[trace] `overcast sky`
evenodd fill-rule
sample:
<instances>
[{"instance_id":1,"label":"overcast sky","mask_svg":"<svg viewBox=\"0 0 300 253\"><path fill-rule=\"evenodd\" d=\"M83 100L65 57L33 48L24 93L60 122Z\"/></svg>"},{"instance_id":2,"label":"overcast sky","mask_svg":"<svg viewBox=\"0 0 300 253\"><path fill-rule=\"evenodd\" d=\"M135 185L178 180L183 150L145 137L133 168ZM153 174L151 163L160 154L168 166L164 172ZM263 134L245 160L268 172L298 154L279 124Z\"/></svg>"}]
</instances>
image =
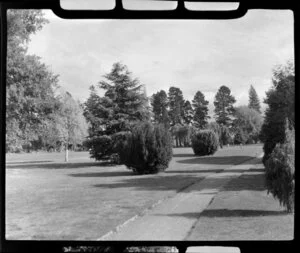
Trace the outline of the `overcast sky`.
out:
<instances>
[{"instance_id":1,"label":"overcast sky","mask_svg":"<svg viewBox=\"0 0 300 253\"><path fill-rule=\"evenodd\" d=\"M31 37L29 52L40 56L43 62L50 67L55 74L60 74L59 85L82 102L86 100L89 95L89 86L96 85L111 68L113 63L120 61L128 66L134 77L138 77L146 87L148 96L162 89L167 92L170 86L175 86L181 88L185 99L191 100L196 92L200 90L210 102L210 113L212 113L214 96L221 85L228 86L237 100L236 105L248 104L248 91L251 83L255 88L262 102L265 93L271 86L272 68L277 64L281 64L293 58L294 52L293 21L293 12L286 10L250 10L243 18L232 20L184 20L180 21L152 20L107 20L103 21L91 20L65 20L58 18L50 11L44 11L50 22L40 31Z\"/></svg>"}]
</instances>

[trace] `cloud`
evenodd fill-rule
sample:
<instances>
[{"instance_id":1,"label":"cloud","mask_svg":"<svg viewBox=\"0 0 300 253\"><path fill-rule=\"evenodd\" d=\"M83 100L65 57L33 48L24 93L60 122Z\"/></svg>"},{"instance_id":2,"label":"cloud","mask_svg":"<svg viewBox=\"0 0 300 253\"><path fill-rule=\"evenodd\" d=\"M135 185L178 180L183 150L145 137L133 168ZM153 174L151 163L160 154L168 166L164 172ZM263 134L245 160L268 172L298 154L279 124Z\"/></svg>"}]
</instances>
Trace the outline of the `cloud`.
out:
<instances>
[{"instance_id":1,"label":"cloud","mask_svg":"<svg viewBox=\"0 0 300 253\"><path fill-rule=\"evenodd\" d=\"M41 56L44 62L52 68L53 72L60 75L60 85L82 101L88 97L89 93L88 86L97 84L105 73L109 72L114 62L121 61L129 67L134 77L138 77L142 83L146 85L148 96L162 89L167 92L170 86L176 86L182 89L185 98L191 100L198 89L202 91L213 106L214 96L220 86L227 85L237 99L237 104L247 104L249 86L253 84L261 100L271 85L272 69L276 64L281 64L293 56L294 52L293 39L293 16L291 11L281 10L272 11L262 10L251 10L242 18L235 20L135 20L67 20L56 18L51 11L45 11L47 17L51 21L42 30L32 37L28 52Z\"/></svg>"}]
</instances>

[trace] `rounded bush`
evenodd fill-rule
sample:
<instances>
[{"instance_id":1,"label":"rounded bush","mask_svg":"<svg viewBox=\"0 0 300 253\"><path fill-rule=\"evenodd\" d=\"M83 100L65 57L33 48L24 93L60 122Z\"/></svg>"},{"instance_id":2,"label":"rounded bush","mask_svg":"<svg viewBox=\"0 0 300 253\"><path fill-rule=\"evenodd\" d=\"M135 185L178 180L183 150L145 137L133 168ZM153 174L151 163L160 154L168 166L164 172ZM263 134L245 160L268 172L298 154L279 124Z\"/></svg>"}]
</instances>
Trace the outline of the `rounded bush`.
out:
<instances>
[{"instance_id":1,"label":"rounded bush","mask_svg":"<svg viewBox=\"0 0 300 253\"><path fill-rule=\"evenodd\" d=\"M215 153L218 149L219 143L218 137L213 130L202 130L193 135L192 142L192 147L195 154L200 156L211 155Z\"/></svg>"},{"instance_id":2,"label":"rounded bush","mask_svg":"<svg viewBox=\"0 0 300 253\"><path fill-rule=\"evenodd\" d=\"M101 136L99 136L91 138L88 140L86 142L87 148L88 146L90 152L91 158L95 158L97 160L107 160L112 152L113 146L113 142L111 136L105 135Z\"/></svg>"},{"instance_id":3,"label":"rounded bush","mask_svg":"<svg viewBox=\"0 0 300 253\"><path fill-rule=\"evenodd\" d=\"M167 129L162 125L153 125L148 122L144 123L141 123L133 127L131 134L127 134L126 138L120 147L119 152L120 162L125 165L130 169L139 174L152 174L157 173L166 169L167 168L172 157L172 140L171 135Z\"/></svg>"}]
</instances>

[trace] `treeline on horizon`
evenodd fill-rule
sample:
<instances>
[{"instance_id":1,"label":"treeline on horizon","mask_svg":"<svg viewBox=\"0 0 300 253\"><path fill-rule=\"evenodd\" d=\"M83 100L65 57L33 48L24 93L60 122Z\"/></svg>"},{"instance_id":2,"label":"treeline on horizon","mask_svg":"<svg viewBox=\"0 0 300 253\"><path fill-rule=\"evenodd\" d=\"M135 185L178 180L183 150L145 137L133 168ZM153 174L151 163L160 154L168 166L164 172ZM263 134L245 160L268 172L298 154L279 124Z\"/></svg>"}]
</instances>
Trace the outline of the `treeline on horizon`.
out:
<instances>
[{"instance_id":1,"label":"treeline on horizon","mask_svg":"<svg viewBox=\"0 0 300 253\"><path fill-rule=\"evenodd\" d=\"M162 90L152 95L150 99L145 96L143 88L138 79L134 79L126 66L119 63L114 64L110 73L107 73L99 84L90 88L90 97L82 104L75 100L69 92L59 92L59 77L50 71L37 55L28 55L27 48L30 36L40 30L47 22L40 10L9 10L8 15L7 25L8 31L6 106L6 152L16 152L38 150L62 150L71 147L90 148L92 139L96 136L104 136L108 137L123 130L128 130L131 123L147 120L158 124L162 124L172 132L176 146L189 146L189 135L194 131L209 128L220 134L220 145L230 143L256 143L264 135L260 130L267 128L263 124L263 118L260 111L260 101L252 84L249 90L249 105L234 107L236 100L227 86L221 86L216 93L214 102L215 122L209 122L208 107L208 102L201 90L196 91L192 101L185 100L182 91L177 87L172 87L167 91ZM294 75L292 62L274 69L273 80L274 85L267 94L265 101L269 106L268 97L272 90L276 90L277 84ZM293 111L289 105L289 110L278 118L290 118ZM98 96L97 91L98 87L106 92L102 97Z\"/></svg>"}]
</instances>

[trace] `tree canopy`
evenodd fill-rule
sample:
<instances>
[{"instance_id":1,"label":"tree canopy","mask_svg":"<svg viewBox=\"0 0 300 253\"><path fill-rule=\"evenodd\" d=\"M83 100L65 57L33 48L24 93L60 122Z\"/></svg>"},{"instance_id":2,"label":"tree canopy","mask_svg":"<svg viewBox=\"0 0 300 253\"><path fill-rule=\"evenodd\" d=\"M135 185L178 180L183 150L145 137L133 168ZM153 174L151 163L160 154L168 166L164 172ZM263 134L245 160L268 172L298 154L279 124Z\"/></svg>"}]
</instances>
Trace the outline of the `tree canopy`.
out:
<instances>
[{"instance_id":1,"label":"tree canopy","mask_svg":"<svg viewBox=\"0 0 300 253\"><path fill-rule=\"evenodd\" d=\"M259 98L256 92L256 91L252 85L251 84L249 91L249 102L248 107L255 110L260 113L261 113L261 108Z\"/></svg>"},{"instance_id":2,"label":"tree canopy","mask_svg":"<svg viewBox=\"0 0 300 253\"><path fill-rule=\"evenodd\" d=\"M157 123L161 123L165 125L167 128L169 125L169 121L170 121L168 113L168 98L166 92L163 90L160 91L152 95L151 99L151 103L152 109L154 116L154 121Z\"/></svg>"},{"instance_id":3,"label":"tree canopy","mask_svg":"<svg viewBox=\"0 0 300 253\"><path fill-rule=\"evenodd\" d=\"M73 99L70 93L66 92L59 97L60 106L56 112L52 114L53 123L52 126L52 130L50 138L55 139L56 142L60 142L62 146L64 146L66 152L65 161L68 161L68 152L69 145L75 145L83 143L87 136L87 130L88 126L85 118L83 114L83 110L80 105L79 102Z\"/></svg>"},{"instance_id":4,"label":"tree canopy","mask_svg":"<svg viewBox=\"0 0 300 253\"><path fill-rule=\"evenodd\" d=\"M227 126L231 124L234 111L233 105L236 101L234 97L234 96L231 95L231 90L226 86L221 86L216 94L214 103L215 109L214 111L216 116L216 121L218 124L222 124Z\"/></svg>"},{"instance_id":5,"label":"tree canopy","mask_svg":"<svg viewBox=\"0 0 300 253\"><path fill-rule=\"evenodd\" d=\"M295 83L294 64L291 62L287 62L287 64L278 66L274 68L273 73L273 85L271 89L266 93L266 98L264 101L268 106L265 112L265 117L260 136L262 141L264 142L264 162L267 160L272 151L275 147L277 143L283 143L285 140L285 123L287 119L291 129L295 127Z\"/></svg>"},{"instance_id":6,"label":"tree canopy","mask_svg":"<svg viewBox=\"0 0 300 253\"><path fill-rule=\"evenodd\" d=\"M150 117L147 97L145 96L143 87L138 80L133 78L126 65L119 63L114 63L110 72L104 75L104 80L100 81L98 87L105 91L104 96L100 97L97 93L96 88L92 86L90 89L90 96L86 102L84 113L90 125L89 130L89 135L92 158L93 157L97 159L110 158L114 152L112 148L107 148L107 152L97 151L97 143L104 141L112 144L111 139L116 134L130 130L132 124L141 121L146 121L150 120ZM109 146L110 144L105 145Z\"/></svg>"},{"instance_id":7,"label":"tree canopy","mask_svg":"<svg viewBox=\"0 0 300 253\"><path fill-rule=\"evenodd\" d=\"M54 92L58 85L58 77L51 72L46 65L42 63L39 57L27 54L27 46L31 35L40 30L47 21L40 10L9 10L7 13L7 61L6 84L6 151L16 151L21 150L25 147L29 150L34 142L38 141L43 132L45 124L57 106Z\"/></svg>"},{"instance_id":8,"label":"tree canopy","mask_svg":"<svg viewBox=\"0 0 300 253\"><path fill-rule=\"evenodd\" d=\"M182 116L184 124L189 125L191 124L194 116L194 112L191 104L189 100L185 100L187 101L184 101L182 113L183 113Z\"/></svg>"},{"instance_id":9,"label":"tree canopy","mask_svg":"<svg viewBox=\"0 0 300 253\"><path fill-rule=\"evenodd\" d=\"M257 110L250 108L246 106L240 106L235 108L235 119L233 123L234 129L235 127L235 132L241 132L240 129L244 133L246 137L253 139L256 142L258 140L258 136L260 132L263 121L263 117L261 115Z\"/></svg>"},{"instance_id":10,"label":"tree canopy","mask_svg":"<svg viewBox=\"0 0 300 253\"><path fill-rule=\"evenodd\" d=\"M211 117L208 116L208 105L209 103L206 99L205 101L205 97L203 93L199 91L197 91L195 95L193 101L192 99L192 103L194 110L194 115L193 119L194 125L196 128L204 129L207 124L207 120Z\"/></svg>"},{"instance_id":11,"label":"tree canopy","mask_svg":"<svg viewBox=\"0 0 300 253\"><path fill-rule=\"evenodd\" d=\"M170 87L169 90L168 94L169 106L169 116L172 127L173 126L177 124L182 124L183 122L183 117L182 117L184 113L183 109L184 107L184 101L183 94L180 88L174 87Z\"/></svg>"}]
</instances>

